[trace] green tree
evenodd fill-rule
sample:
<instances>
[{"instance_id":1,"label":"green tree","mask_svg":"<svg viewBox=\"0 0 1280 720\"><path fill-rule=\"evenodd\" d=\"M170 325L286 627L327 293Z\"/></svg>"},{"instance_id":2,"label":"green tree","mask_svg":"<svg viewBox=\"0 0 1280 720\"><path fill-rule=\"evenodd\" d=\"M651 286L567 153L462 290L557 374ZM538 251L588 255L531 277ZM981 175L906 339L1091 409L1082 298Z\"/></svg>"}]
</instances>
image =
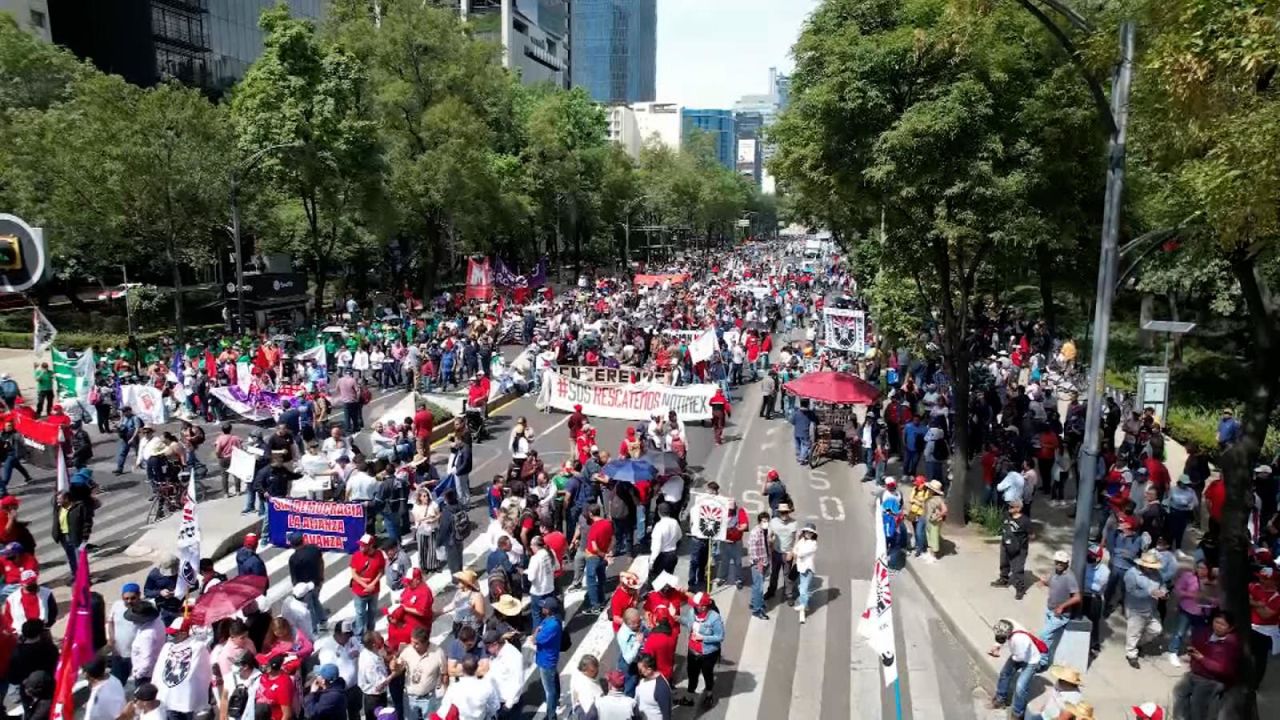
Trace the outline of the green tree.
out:
<instances>
[{"instance_id":1,"label":"green tree","mask_svg":"<svg viewBox=\"0 0 1280 720\"><path fill-rule=\"evenodd\" d=\"M281 208L281 221L301 220L301 232L266 239L269 247L282 244L304 263L315 279L315 308L322 307L328 274L342 262L369 252L378 235L370 231L384 199L384 162L376 124L371 116L371 92L362 61L341 46L320 38L311 22L291 18L285 6L264 11L260 24L265 33L264 51L234 91L231 107L240 157L248 158L265 151L261 168L271 193L290 204L296 203L301 213Z\"/></svg>"}]
</instances>

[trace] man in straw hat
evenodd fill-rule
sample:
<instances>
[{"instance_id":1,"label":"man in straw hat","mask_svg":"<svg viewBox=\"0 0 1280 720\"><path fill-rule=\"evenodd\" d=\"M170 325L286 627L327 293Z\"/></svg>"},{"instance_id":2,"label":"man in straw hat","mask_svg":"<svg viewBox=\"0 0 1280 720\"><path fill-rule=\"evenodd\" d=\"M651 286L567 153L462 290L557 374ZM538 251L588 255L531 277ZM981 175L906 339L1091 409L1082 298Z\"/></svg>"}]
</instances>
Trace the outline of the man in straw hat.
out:
<instances>
[{"instance_id":1,"label":"man in straw hat","mask_svg":"<svg viewBox=\"0 0 1280 720\"><path fill-rule=\"evenodd\" d=\"M1080 689L1084 683L1080 672L1075 668L1062 665L1052 665L1048 672L1055 684L1049 690L1046 702L1039 716L1040 720L1057 720L1068 707L1078 706L1083 697Z\"/></svg>"},{"instance_id":2,"label":"man in straw hat","mask_svg":"<svg viewBox=\"0 0 1280 720\"><path fill-rule=\"evenodd\" d=\"M1053 655L1067 625L1071 620L1074 609L1082 603L1082 596L1079 585L1074 573L1068 571L1071 555L1065 550L1058 550L1053 554L1054 573L1040 580L1040 584L1049 589L1043 630L1038 634L1050 646L1049 655Z\"/></svg>"},{"instance_id":3,"label":"man in straw hat","mask_svg":"<svg viewBox=\"0 0 1280 720\"><path fill-rule=\"evenodd\" d=\"M1155 550L1148 550L1138 558L1124 576L1124 608L1126 616L1126 638L1125 647L1126 659L1131 667L1136 669L1140 667L1138 659L1140 646L1159 637L1162 632L1162 626L1157 610L1157 601L1168 594L1160 574L1163 564Z\"/></svg>"}]
</instances>

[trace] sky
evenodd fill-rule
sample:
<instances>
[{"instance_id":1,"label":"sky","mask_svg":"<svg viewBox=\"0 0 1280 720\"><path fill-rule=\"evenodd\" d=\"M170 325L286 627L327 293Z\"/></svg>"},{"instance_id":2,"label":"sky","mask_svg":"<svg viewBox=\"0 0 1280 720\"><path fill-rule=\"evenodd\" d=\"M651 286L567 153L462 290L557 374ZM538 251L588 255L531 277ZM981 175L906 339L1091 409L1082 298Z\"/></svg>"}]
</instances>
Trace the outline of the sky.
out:
<instances>
[{"instance_id":1,"label":"sky","mask_svg":"<svg viewBox=\"0 0 1280 720\"><path fill-rule=\"evenodd\" d=\"M785 73L793 67L790 52L805 19L821 0L657 0L657 100L695 107L731 109L734 102L743 94L765 94L768 90L768 67L775 66Z\"/></svg>"}]
</instances>

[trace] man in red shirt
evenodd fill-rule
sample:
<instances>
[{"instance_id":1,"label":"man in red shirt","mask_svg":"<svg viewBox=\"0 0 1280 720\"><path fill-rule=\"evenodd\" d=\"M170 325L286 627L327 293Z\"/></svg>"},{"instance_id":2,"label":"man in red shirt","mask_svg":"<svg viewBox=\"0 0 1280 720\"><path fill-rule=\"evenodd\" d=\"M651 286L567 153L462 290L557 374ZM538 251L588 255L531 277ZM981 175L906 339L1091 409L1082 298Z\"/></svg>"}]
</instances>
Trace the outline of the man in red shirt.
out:
<instances>
[{"instance_id":1,"label":"man in red shirt","mask_svg":"<svg viewBox=\"0 0 1280 720\"><path fill-rule=\"evenodd\" d=\"M351 578L350 586L355 597L354 633L358 637L363 637L364 632L375 628L381 579L385 571L386 561L384 554L377 548L376 540L371 534L366 534L359 540L359 550L353 554L350 562Z\"/></svg>"},{"instance_id":2,"label":"man in red shirt","mask_svg":"<svg viewBox=\"0 0 1280 720\"><path fill-rule=\"evenodd\" d=\"M429 439L434 429L434 415L424 402L417 410L413 418L414 432L419 454L429 454L430 443Z\"/></svg>"},{"instance_id":3,"label":"man in red shirt","mask_svg":"<svg viewBox=\"0 0 1280 720\"><path fill-rule=\"evenodd\" d=\"M430 631L434 618L433 608L434 596L428 585L424 582L421 568L413 567L405 576L403 581L404 589L401 595L400 601L405 613L410 634L414 627L423 627Z\"/></svg>"},{"instance_id":4,"label":"man in red shirt","mask_svg":"<svg viewBox=\"0 0 1280 720\"><path fill-rule=\"evenodd\" d=\"M619 574L619 582L611 598L609 611L615 634L620 629L625 611L631 608L639 608L640 604L639 595L639 589L641 585L641 580L639 576L629 571L624 571Z\"/></svg>"},{"instance_id":5,"label":"man in red shirt","mask_svg":"<svg viewBox=\"0 0 1280 720\"><path fill-rule=\"evenodd\" d=\"M555 576L560 577L564 572L564 561L567 550L568 540L563 532L545 521L539 523L542 537L545 545L552 554L556 562Z\"/></svg>"},{"instance_id":6,"label":"man in red shirt","mask_svg":"<svg viewBox=\"0 0 1280 720\"><path fill-rule=\"evenodd\" d=\"M1163 499L1167 493L1171 480L1170 474L1164 463L1153 457L1149 456L1145 456L1143 460L1144 467L1147 469L1148 478L1148 482L1157 489L1158 497Z\"/></svg>"},{"instance_id":7,"label":"man in red shirt","mask_svg":"<svg viewBox=\"0 0 1280 720\"><path fill-rule=\"evenodd\" d=\"M574 412L567 418L567 426L569 434L570 444L571 451L576 454L578 437L583 427L587 421L587 417L583 412L583 408L581 404L574 404Z\"/></svg>"},{"instance_id":8,"label":"man in red shirt","mask_svg":"<svg viewBox=\"0 0 1280 720\"><path fill-rule=\"evenodd\" d=\"M267 661L264 673L261 677L259 687L253 702L257 705L270 705L270 720L291 720L295 716L294 709L295 684L290 674L284 670L286 655L279 652Z\"/></svg>"},{"instance_id":9,"label":"man in red shirt","mask_svg":"<svg viewBox=\"0 0 1280 720\"><path fill-rule=\"evenodd\" d=\"M604 609L604 590L606 579L606 569L612 556L614 537L613 522L604 518L599 518L589 525L585 554L585 575L588 604L587 614L597 614Z\"/></svg>"},{"instance_id":10,"label":"man in red shirt","mask_svg":"<svg viewBox=\"0 0 1280 720\"><path fill-rule=\"evenodd\" d=\"M11 542L0 548L0 569L3 573L3 584L16 587L20 583L22 571L27 570L38 573L38 563L34 555L26 551L24 547L18 542Z\"/></svg>"}]
</instances>

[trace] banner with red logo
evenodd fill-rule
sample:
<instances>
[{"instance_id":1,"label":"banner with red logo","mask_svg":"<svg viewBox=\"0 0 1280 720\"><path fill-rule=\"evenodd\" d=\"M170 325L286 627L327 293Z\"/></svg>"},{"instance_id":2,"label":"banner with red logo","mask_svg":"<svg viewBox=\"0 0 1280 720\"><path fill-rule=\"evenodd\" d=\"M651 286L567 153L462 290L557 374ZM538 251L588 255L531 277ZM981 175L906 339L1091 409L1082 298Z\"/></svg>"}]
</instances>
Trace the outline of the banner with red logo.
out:
<instances>
[{"instance_id":1,"label":"banner with red logo","mask_svg":"<svg viewBox=\"0 0 1280 720\"><path fill-rule=\"evenodd\" d=\"M726 540L730 509L729 504L730 500L726 497L705 493L691 492L689 516L690 520L690 534L701 539Z\"/></svg>"},{"instance_id":2,"label":"banner with red logo","mask_svg":"<svg viewBox=\"0 0 1280 720\"><path fill-rule=\"evenodd\" d=\"M472 258L468 260L465 294L466 299L489 300L492 296L494 291L493 274L489 260L485 258L478 259Z\"/></svg>"}]
</instances>

